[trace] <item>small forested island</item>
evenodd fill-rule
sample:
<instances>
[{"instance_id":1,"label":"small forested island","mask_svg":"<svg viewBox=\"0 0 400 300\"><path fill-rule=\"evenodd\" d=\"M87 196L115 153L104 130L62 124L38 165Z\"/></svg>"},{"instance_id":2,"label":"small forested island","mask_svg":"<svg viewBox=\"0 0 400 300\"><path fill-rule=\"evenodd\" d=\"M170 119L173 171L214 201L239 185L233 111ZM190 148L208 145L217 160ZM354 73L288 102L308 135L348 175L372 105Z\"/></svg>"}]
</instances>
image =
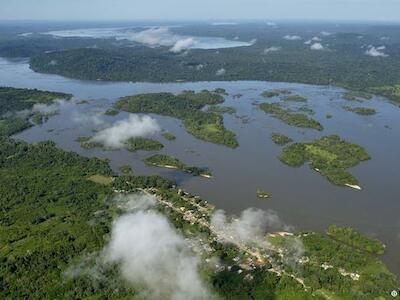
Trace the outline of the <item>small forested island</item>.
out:
<instances>
[{"instance_id":1,"label":"small forested island","mask_svg":"<svg viewBox=\"0 0 400 300\"><path fill-rule=\"evenodd\" d=\"M168 155L161 154L157 154L152 156L145 158L144 162L148 165L167 168L176 169L183 171L190 174L194 176L199 176L203 177L210 178L212 177L211 173L208 169L204 168L192 167L188 166L176 158Z\"/></svg>"},{"instance_id":2,"label":"small forested island","mask_svg":"<svg viewBox=\"0 0 400 300\"><path fill-rule=\"evenodd\" d=\"M169 132L163 132L162 135L164 138L171 141L176 139L176 136L173 134Z\"/></svg>"},{"instance_id":3,"label":"small forested island","mask_svg":"<svg viewBox=\"0 0 400 300\"><path fill-rule=\"evenodd\" d=\"M315 129L321 131L323 130L323 126L317 121L311 118L310 118L303 114L294 112L292 110L284 108L278 103L261 103L258 107L266 113L270 114L274 117L279 119L283 122L289 125L298 127Z\"/></svg>"},{"instance_id":4,"label":"small forested island","mask_svg":"<svg viewBox=\"0 0 400 300\"><path fill-rule=\"evenodd\" d=\"M120 166L119 169L123 174L127 175L132 173L132 168L128 165L127 164Z\"/></svg>"},{"instance_id":5,"label":"small forested island","mask_svg":"<svg viewBox=\"0 0 400 300\"><path fill-rule=\"evenodd\" d=\"M26 89L6 87L0 87L0 136L9 136L16 133L33 126L33 124L41 124L46 121L51 115L32 111L35 104L51 104L54 100L59 99L69 100L73 95L46 91L42 91L35 89ZM27 112L23 114L18 114L16 113L24 110Z\"/></svg>"},{"instance_id":6,"label":"small forested island","mask_svg":"<svg viewBox=\"0 0 400 300\"><path fill-rule=\"evenodd\" d=\"M184 91L177 95L170 93L155 93L143 94L120 98L114 106L117 109L133 113L152 113L174 117L182 120L187 131L195 137L206 141L227 146L233 148L237 147L238 143L234 133L228 130L224 127L223 118L221 115L202 111L202 108L208 105L213 105L223 103L224 99L221 94L205 90L197 93L193 91Z\"/></svg>"},{"instance_id":7,"label":"small forested island","mask_svg":"<svg viewBox=\"0 0 400 300\"><path fill-rule=\"evenodd\" d=\"M301 102L307 102L307 98L304 97L299 95L287 95L289 96L282 97L283 102L284 101Z\"/></svg>"},{"instance_id":8,"label":"small forested island","mask_svg":"<svg viewBox=\"0 0 400 300\"><path fill-rule=\"evenodd\" d=\"M279 133L272 133L271 135L271 139L275 144L280 145L280 146L285 145L292 142L293 140L291 138Z\"/></svg>"},{"instance_id":9,"label":"small forested island","mask_svg":"<svg viewBox=\"0 0 400 300\"><path fill-rule=\"evenodd\" d=\"M277 97L281 95L286 95L291 94L291 91L286 89L274 89L272 90L268 90L263 92L261 95L262 96L265 98L270 98Z\"/></svg>"},{"instance_id":10,"label":"small forested island","mask_svg":"<svg viewBox=\"0 0 400 300\"><path fill-rule=\"evenodd\" d=\"M345 169L358 165L360 162L371 159L366 151L361 146L342 140L338 135L331 135L319 138L307 143L294 143L284 148L279 156L279 159L286 164L295 167L301 166L306 162L308 162L311 168L317 171L328 179L328 180L337 185L350 187L360 189L358 180Z\"/></svg>"},{"instance_id":11,"label":"small forested island","mask_svg":"<svg viewBox=\"0 0 400 300\"><path fill-rule=\"evenodd\" d=\"M163 144L153 139L140 137L130 138L123 143L123 148L129 151L133 152L141 150L148 151L154 151L162 149L164 147ZM106 145L102 142L97 140L92 137L79 137L74 140L82 146L80 147L87 149L100 148L104 150L113 150L113 148Z\"/></svg>"},{"instance_id":12,"label":"small forested island","mask_svg":"<svg viewBox=\"0 0 400 300\"><path fill-rule=\"evenodd\" d=\"M361 115L372 115L376 114L376 110L371 108L360 107L356 107L344 106L343 109L347 111L355 113Z\"/></svg>"},{"instance_id":13,"label":"small forested island","mask_svg":"<svg viewBox=\"0 0 400 300\"><path fill-rule=\"evenodd\" d=\"M260 199L265 199L270 197L270 194L265 191L261 190L257 190L256 193L257 197Z\"/></svg>"}]
</instances>

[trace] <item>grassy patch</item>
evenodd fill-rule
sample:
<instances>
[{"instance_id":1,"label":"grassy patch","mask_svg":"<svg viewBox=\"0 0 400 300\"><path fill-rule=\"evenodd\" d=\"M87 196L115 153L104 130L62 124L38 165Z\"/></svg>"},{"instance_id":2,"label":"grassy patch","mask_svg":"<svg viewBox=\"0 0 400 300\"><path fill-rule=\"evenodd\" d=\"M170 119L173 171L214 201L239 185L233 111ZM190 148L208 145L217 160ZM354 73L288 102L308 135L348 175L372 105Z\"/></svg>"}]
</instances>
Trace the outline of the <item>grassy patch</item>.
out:
<instances>
[{"instance_id":1,"label":"grassy patch","mask_svg":"<svg viewBox=\"0 0 400 300\"><path fill-rule=\"evenodd\" d=\"M92 175L87 179L89 180L96 183L103 185L111 185L111 184L113 181L112 177L108 176L101 175L97 174L93 175Z\"/></svg>"}]
</instances>

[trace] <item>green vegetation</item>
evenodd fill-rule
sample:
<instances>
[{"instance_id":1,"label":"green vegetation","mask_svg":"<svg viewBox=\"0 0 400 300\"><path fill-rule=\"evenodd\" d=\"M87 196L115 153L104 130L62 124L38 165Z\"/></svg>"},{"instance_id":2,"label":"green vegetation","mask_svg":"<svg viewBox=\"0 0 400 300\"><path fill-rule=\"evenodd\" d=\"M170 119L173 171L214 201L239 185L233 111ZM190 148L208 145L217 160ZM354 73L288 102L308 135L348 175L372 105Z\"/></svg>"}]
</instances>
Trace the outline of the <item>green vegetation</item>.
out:
<instances>
[{"instance_id":1,"label":"green vegetation","mask_svg":"<svg viewBox=\"0 0 400 300\"><path fill-rule=\"evenodd\" d=\"M222 95L206 91L196 93L192 91L185 91L178 95L170 93L157 93L143 94L122 98L115 104L115 108L132 113L154 113L174 117L182 120L185 127L188 132L197 138L210 142L223 145L234 148L238 146L234 133L225 128L223 122L223 117L217 114L206 112L200 110L206 105L210 105L222 103L224 101Z\"/></svg>"},{"instance_id":2,"label":"green vegetation","mask_svg":"<svg viewBox=\"0 0 400 300\"><path fill-rule=\"evenodd\" d=\"M333 116L331 114L327 114L326 117L327 119L331 119Z\"/></svg>"},{"instance_id":3,"label":"green vegetation","mask_svg":"<svg viewBox=\"0 0 400 300\"><path fill-rule=\"evenodd\" d=\"M292 142L293 140L289 137L286 136L282 134L276 133L272 133L271 136L272 141L276 144L279 145L285 145Z\"/></svg>"},{"instance_id":4,"label":"green vegetation","mask_svg":"<svg viewBox=\"0 0 400 300\"><path fill-rule=\"evenodd\" d=\"M352 247L374 254L380 255L384 254L385 246L378 240L369 238L361 234L350 227L341 227L334 225L329 227L327 232L329 236Z\"/></svg>"},{"instance_id":5,"label":"green vegetation","mask_svg":"<svg viewBox=\"0 0 400 300\"><path fill-rule=\"evenodd\" d=\"M98 184L105 185L111 185L113 181L113 178L109 176L99 175L100 174L96 174L88 177L88 181L89 180Z\"/></svg>"},{"instance_id":6,"label":"green vegetation","mask_svg":"<svg viewBox=\"0 0 400 300\"><path fill-rule=\"evenodd\" d=\"M344 106L343 109L350 112L353 112L360 115L372 115L376 114L376 110L371 108L359 107L354 107Z\"/></svg>"},{"instance_id":7,"label":"green vegetation","mask_svg":"<svg viewBox=\"0 0 400 300\"><path fill-rule=\"evenodd\" d=\"M8 117L0 118L0 136L10 136L33 126L33 124L28 120L24 118L16 117Z\"/></svg>"},{"instance_id":8,"label":"green vegetation","mask_svg":"<svg viewBox=\"0 0 400 300\"><path fill-rule=\"evenodd\" d=\"M36 90L5 87L0 87L0 136L10 136L26 129L36 124L41 124L49 118L50 114L34 113L30 111L34 105L39 103L50 104L56 99L69 99L73 96L71 95L60 93ZM19 115L15 113L24 110L29 110L28 112Z\"/></svg>"},{"instance_id":9,"label":"green vegetation","mask_svg":"<svg viewBox=\"0 0 400 300\"><path fill-rule=\"evenodd\" d=\"M75 139L76 142L79 143L82 148L86 149L101 148L105 150L110 150L102 143L97 141L93 141L92 138L93 137L88 137L80 136Z\"/></svg>"},{"instance_id":10,"label":"green vegetation","mask_svg":"<svg viewBox=\"0 0 400 300\"><path fill-rule=\"evenodd\" d=\"M124 148L131 152L135 152L140 150L147 151L154 151L159 150L163 148L163 144L155 140L147 138L139 137L134 138L130 138L124 142ZM93 140L93 137L79 137L74 140L79 143L82 148L87 149L100 148L106 151L113 150L113 148L108 147L100 141Z\"/></svg>"},{"instance_id":11,"label":"green vegetation","mask_svg":"<svg viewBox=\"0 0 400 300\"><path fill-rule=\"evenodd\" d=\"M109 108L111 109L107 109L104 114L110 116L115 116L119 114L119 111L113 108Z\"/></svg>"},{"instance_id":12,"label":"green vegetation","mask_svg":"<svg viewBox=\"0 0 400 300\"><path fill-rule=\"evenodd\" d=\"M368 100L372 99L373 95L369 93L362 91L348 91L343 94L343 99L350 101Z\"/></svg>"},{"instance_id":13,"label":"green vegetation","mask_svg":"<svg viewBox=\"0 0 400 300\"><path fill-rule=\"evenodd\" d=\"M328 294L334 294L336 299L391 299L390 292L398 286L398 281L377 258L358 249L319 233L308 233L300 236L302 242L305 250L304 256L309 257L309 263L301 266L299 272L303 274L306 284L308 284L316 291L328 291Z\"/></svg>"},{"instance_id":14,"label":"green vegetation","mask_svg":"<svg viewBox=\"0 0 400 300\"><path fill-rule=\"evenodd\" d=\"M119 169L123 174L128 175L132 173L132 168L128 165L123 165L119 167Z\"/></svg>"},{"instance_id":15,"label":"green vegetation","mask_svg":"<svg viewBox=\"0 0 400 300\"><path fill-rule=\"evenodd\" d=\"M315 111L313 109L306 105L301 106L298 110L299 111L311 114L312 115L316 114L315 113Z\"/></svg>"},{"instance_id":16,"label":"green vegetation","mask_svg":"<svg viewBox=\"0 0 400 300\"><path fill-rule=\"evenodd\" d=\"M366 151L360 146L341 140L339 136L335 135L329 135L307 143L296 143L285 147L279 156L279 159L283 162L294 167L298 167L302 165L306 162L309 162L311 168L315 169L333 183L339 185L358 185L358 180L345 170L345 169L355 166L360 162L370 159L370 157Z\"/></svg>"},{"instance_id":17,"label":"green vegetation","mask_svg":"<svg viewBox=\"0 0 400 300\"><path fill-rule=\"evenodd\" d=\"M167 168L177 169L193 175L194 176L212 177L211 176L211 174L209 170L205 168L191 167L187 166L179 160L176 158L168 155L158 154L146 158L144 161L147 165L162 167Z\"/></svg>"},{"instance_id":18,"label":"green vegetation","mask_svg":"<svg viewBox=\"0 0 400 300\"><path fill-rule=\"evenodd\" d=\"M127 150L133 152L140 150L149 151L154 151L162 149L165 146L159 142L155 140L146 138L138 137L136 138L131 138L129 139L124 143Z\"/></svg>"},{"instance_id":19,"label":"green vegetation","mask_svg":"<svg viewBox=\"0 0 400 300\"><path fill-rule=\"evenodd\" d=\"M268 90L263 92L261 95L262 96L266 98L271 98L276 97L282 95L287 95L291 93L291 91L290 90L282 89L275 89L271 90Z\"/></svg>"},{"instance_id":20,"label":"green vegetation","mask_svg":"<svg viewBox=\"0 0 400 300\"><path fill-rule=\"evenodd\" d=\"M308 99L304 97L299 95L288 95L290 96L286 96L282 98L283 101L300 102L306 102L307 100Z\"/></svg>"},{"instance_id":21,"label":"green vegetation","mask_svg":"<svg viewBox=\"0 0 400 300\"><path fill-rule=\"evenodd\" d=\"M110 188L87 179L92 176L111 176L111 170L106 162L95 158L85 158L73 153L65 152L56 148L53 142L44 142L32 145L6 138L0 138L0 200L2 208L0 215L0 257L1 261L0 268L1 287L0 294L2 299L31 298L41 299L62 297L79 298L97 294L101 299L114 293L114 288L109 277L113 272L109 272L102 289L95 288L98 283L88 278L67 278L62 275L76 258L101 250L104 245L103 236L110 231L111 216L105 201L110 193ZM116 285L122 289L120 295L132 295L132 291L121 282ZM94 214L98 211L102 214Z\"/></svg>"},{"instance_id":22,"label":"green vegetation","mask_svg":"<svg viewBox=\"0 0 400 300\"><path fill-rule=\"evenodd\" d=\"M298 127L315 129L320 131L323 130L323 126L315 120L310 118L303 114L299 113L295 113L288 109L283 108L279 103L263 103L259 105L260 109L276 118L280 119L280 120L289 125Z\"/></svg>"},{"instance_id":23,"label":"green vegetation","mask_svg":"<svg viewBox=\"0 0 400 300\"><path fill-rule=\"evenodd\" d=\"M210 105L207 110L208 112L217 113L222 113L220 114L226 113L231 114L236 113L236 109L232 107L220 106L214 105Z\"/></svg>"},{"instance_id":24,"label":"green vegetation","mask_svg":"<svg viewBox=\"0 0 400 300\"><path fill-rule=\"evenodd\" d=\"M164 138L171 141L176 139L176 136L173 134L169 132L163 132L162 135Z\"/></svg>"}]
</instances>

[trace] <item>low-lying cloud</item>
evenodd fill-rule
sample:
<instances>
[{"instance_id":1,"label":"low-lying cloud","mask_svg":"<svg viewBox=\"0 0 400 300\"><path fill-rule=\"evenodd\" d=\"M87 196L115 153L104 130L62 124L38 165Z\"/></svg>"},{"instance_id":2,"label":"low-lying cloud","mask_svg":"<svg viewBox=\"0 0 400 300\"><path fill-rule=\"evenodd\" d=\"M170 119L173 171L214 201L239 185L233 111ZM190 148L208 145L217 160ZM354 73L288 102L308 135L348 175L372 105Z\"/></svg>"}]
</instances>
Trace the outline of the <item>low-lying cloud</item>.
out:
<instances>
[{"instance_id":1,"label":"low-lying cloud","mask_svg":"<svg viewBox=\"0 0 400 300\"><path fill-rule=\"evenodd\" d=\"M216 76L221 76L225 74L226 74L226 70L223 68L220 69L216 71Z\"/></svg>"},{"instance_id":2,"label":"low-lying cloud","mask_svg":"<svg viewBox=\"0 0 400 300\"><path fill-rule=\"evenodd\" d=\"M130 115L128 119L121 120L116 122L110 127L104 129L96 133L92 140L96 142L101 142L104 146L115 149L122 148L127 140L131 138L139 137L143 137L153 135L160 131L161 129L157 121L151 117L147 116Z\"/></svg>"},{"instance_id":3,"label":"low-lying cloud","mask_svg":"<svg viewBox=\"0 0 400 300\"><path fill-rule=\"evenodd\" d=\"M283 38L283 39L293 41L301 40L302 39L301 36L297 35L285 35Z\"/></svg>"},{"instance_id":4,"label":"low-lying cloud","mask_svg":"<svg viewBox=\"0 0 400 300\"><path fill-rule=\"evenodd\" d=\"M196 42L194 38L189 37L184 39L178 40L170 50L172 52L177 53L190 48L196 44Z\"/></svg>"},{"instance_id":5,"label":"low-lying cloud","mask_svg":"<svg viewBox=\"0 0 400 300\"><path fill-rule=\"evenodd\" d=\"M113 222L110 241L104 250L104 261L108 263L117 263L124 278L135 286L144 286L146 291L142 296L147 299L172 299L176 300L197 299L210 299L210 293L203 283L198 273L198 266L199 260L190 250L185 240L171 225L165 216L151 209L154 200L145 205L151 196L138 195L134 196L136 201L141 203L134 213L131 204L129 212L121 216ZM132 203L134 199L128 199L127 203Z\"/></svg>"},{"instance_id":6,"label":"low-lying cloud","mask_svg":"<svg viewBox=\"0 0 400 300\"><path fill-rule=\"evenodd\" d=\"M264 50L264 54L268 54L268 53L280 51L282 49L281 47L271 46L273 47L269 47Z\"/></svg>"},{"instance_id":7,"label":"low-lying cloud","mask_svg":"<svg viewBox=\"0 0 400 300\"><path fill-rule=\"evenodd\" d=\"M245 243L254 243L261 247L265 247L267 243L265 236L267 232L285 229L286 231L289 227L285 225L274 211L270 210L265 211L260 209L250 208L242 212L239 218L228 218L224 210L217 210L213 215L211 219L211 225L218 234L221 239L235 240L244 242Z\"/></svg>"},{"instance_id":8,"label":"low-lying cloud","mask_svg":"<svg viewBox=\"0 0 400 300\"><path fill-rule=\"evenodd\" d=\"M324 50L324 46L320 43L315 43L311 45L310 48L312 50Z\"/></svg>"},{"instance_id":9,"label":"low-lying cloud","mask_svg":"<svg viewBox=\"0 0 400 300\"><path fill-rule=\"evenodd\" d=\"M140 31L136 29L126 28L100 28L80 29L53 31L44 33L59 37L73 37L96 38L111 38L139 43L151 47L156 47L160 46L169 47L171 52L178 52L189 49L212 49L236 47L247 46L251 46L253 43L238 41L234 41L219 37L203 37L197 36L195 37L179 35L172 32L169 27L163 26L158 27L150 27Z\"/></svg>"},{"instance_id":10,"label":"low-lying cloud","mask_svg":"<svg viewBox=\"0 0 400 300\"><path fill-rule=\"evenodd\" d=\"M61 108L67 105L68 105L65 100L57 99L50 104L38 103L36 103L32 108L32 112L36 113L49 114L54 114L58 112Z\"/></svg>"},{"instance_id":11,"label":"low-lying cloud","mask_svg":"<svg viewBox=\"0 0 400 300\"><path fill-rule=\"evenodd\" d=\"M386 48L385 46L381 46L377 47L370 45L366 51L365 54L369 56L376 57L388 57L388 55L384 53L384 51Z\"/></svg>"}]
</instances>

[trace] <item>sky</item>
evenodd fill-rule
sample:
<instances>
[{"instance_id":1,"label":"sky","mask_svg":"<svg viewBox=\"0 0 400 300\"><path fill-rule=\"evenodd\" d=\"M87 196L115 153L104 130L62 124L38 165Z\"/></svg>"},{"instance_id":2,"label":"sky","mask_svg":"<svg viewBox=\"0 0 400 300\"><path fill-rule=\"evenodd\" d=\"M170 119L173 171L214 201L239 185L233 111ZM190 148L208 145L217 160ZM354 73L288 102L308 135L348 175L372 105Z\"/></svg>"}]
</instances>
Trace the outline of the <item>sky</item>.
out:
<instances>
[{"instance_id":1,"label":"sky","mask_svg":"<svg viewBox=\"0 0 400 300\"><path fill-rule=\"evenodd\" d=\"M305 20L317 20L338 21L342 20L353 21L373 21L400 22L400 0L0 0L0 20L142 20L223 20L232 19Z\"/></svg>"}]
</instances>

